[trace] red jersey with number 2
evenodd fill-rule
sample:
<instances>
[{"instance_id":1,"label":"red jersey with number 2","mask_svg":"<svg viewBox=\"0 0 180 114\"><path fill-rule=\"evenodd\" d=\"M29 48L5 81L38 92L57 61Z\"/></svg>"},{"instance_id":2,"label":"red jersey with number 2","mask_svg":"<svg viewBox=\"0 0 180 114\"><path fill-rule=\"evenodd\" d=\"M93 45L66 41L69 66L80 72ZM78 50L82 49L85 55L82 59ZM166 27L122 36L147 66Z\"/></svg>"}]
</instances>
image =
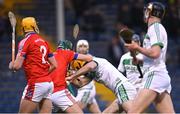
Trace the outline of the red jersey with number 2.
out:
<instances>
[{"instance_id":1,"label":"red jersey with number 2","mask_svg":"<svg viewBox=\"0 0 180 114\"><path fill-rule=\"evenodd\" d=\"M49 73L49 68L50 66L48 62L48 57L52 57L53 55L50 50L48 43L44 40L39 35L34 32L31 32L26 34L24 39L21 41L20 42L18 46L18 54L19 52L21 56L25 58L24 59L23 67L25 71L26 77L29 84L37 83L42 82L49 82L52 80L50 76L48 75Z\"/></svg>"}]
</instances>

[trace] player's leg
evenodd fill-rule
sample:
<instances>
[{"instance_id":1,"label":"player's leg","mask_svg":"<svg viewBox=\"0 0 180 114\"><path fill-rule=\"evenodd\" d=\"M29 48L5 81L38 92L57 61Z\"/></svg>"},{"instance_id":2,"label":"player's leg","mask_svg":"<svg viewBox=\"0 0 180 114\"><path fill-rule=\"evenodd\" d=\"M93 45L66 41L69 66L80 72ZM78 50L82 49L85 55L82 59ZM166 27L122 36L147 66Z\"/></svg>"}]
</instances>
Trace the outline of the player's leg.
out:
<instances>
[{"instance_id":1,"label":"player's leg","mask_svg":"<svg viewBox=\"0 0 180 114\"><path fill-rule=\"evenodd\" d=\"M120 113L124 110L122 108L118 103L118 99L114 100L103 112L104 113L110 113L108 114L113 113Z\"/></svg>"},{"instance_id":2,"label":"player's leg","mask_svg":"<svg viewBox=\"0 0 180 114\"><path fill-rule=\"evenodd\" d=\"M159 76L159 77L162 76L160 77L164 76L163 79L161 78L158 80L161 81L161 85L158 90L159 94L158 94L157 98L156 98L154 103L156 108L158 112L163 113L174 113L174 109L172 101L170 94L171 90L170 78L167 73L162 72L158 72L156 77ZM155 84L158 85L159 83Z\"/></svg>"},{"instance_id":3,"label":"player's leg","mask_svg":"<svg viewBox=\"0 0 180 114\"><path fill-rule=\"evenodd\" d=\"M78 101L77 102L77 103L81 109L84 109L87 105L82 102Z\"/></svg>"},{"instance_id":4,"label":"player's leg","mask_svg":"<svg viewBox=\"0 0 180 114\"><path fill-rule=\"evenodd\" d=\"M129 112L127 113L142 113L155 99L157 95L157 92L154 91L149 89L143 89L139 90L139 91L136 97L133 102L132 106Z\"/></svg>"},{"instance_id":5,"label":"player's leg","mask_svg":"<svg viewBox=\"0 0 180 114\"><path fill-rule=\"evenodd\" d=\"M121 83L116 86L116 95L118 99L118 104L122 106L122 107L125 112L129 112L133 105L132 106L133 101L137 94L136 88L130 83L127 81L125 83L124 81L121 85Z\"/></svg>"},{"instance_id":6,"label":"player's leg","mask_svg":"<svg viewBox=\"0 0 180 114\"><path fill-rule=\"evenodd\" d=\"M101 113L101 111L99 107L95 98L93 96L92 101L90 104L89 102L87 106L88 110L92 113Z\"/></svg>"},{"instance_id":7,"label":"player's leg","mask_svg":"<svg viewBox=\"0 0 180 114\"><path fill-rule=\"evenodd\" d=\"M34 94L33 94L35 89L35 85L26 85L25 89L24 89L20 104L19 109L19 113L30 113L34 111L35 111L36 107L37 109L38 103L38 102L33 101Z\"/></svg>"},{"instance_id":8,"label":"player's leg","mask_svg":"<svg viewBox=\"0 0 180 114\"><path fill-rule=\"evenodd\" d=\"M51 83L47 83L47 84L43 86L47 88L47 90L44 95L42 100L41 101L39 105L40 111L38 112L43 113L51 113L52 111L52 101L50 100L51 98L51 96L53 92L54 86L53 82L49 82Z\"/></svg>"},{"instance_id":9,"label":"player's leg","mask_svg":"<svg viewBox=\"0 0 180 114\"><path fill-rule=\"evenodd\" d=\"M39 113L51 113L52 111L52 103L50 99L45 98L43 99L42 99L39 105Z\"/></svg>"},{"instance_id":10,"label":"player's leg","mask_svg":"<svg viewBox=\"0 0 180 114\"><path fill-rule=\"evenodd\" d=\"M36 107L37 109L38 103L28 100L24 99L21 99L21 101L19 109L19 113L33 113L31 112L35 111Z\"/></svg>"},{"instance_id":11,"label":"player's leg","mask_svg":"<svg viewBox=\"0 0 180 114\"><path fill-rule=\"evenodd\" d=\"M173 105L171 98L171 97L168 92L165 92L157 96L157 98L156 98L154 103L156 108L159 113L175 113Z\"/></svg>"},{"instance_id":12,"label":"player's leg","mask_svg":"<svg viewBox=\"0 0 180 114\"><path fill-rule=\"evenodd\" d=\"M81 109L77 103L74 104L66 109L65 112L68 113L83 113L82 109Z\"/></svg>"},{"instance_id":13,"label":"player's leg","mask_svg":"<svg viewBox=\"0 0 180 114\"><path fill-rule=\"evenodd\" d=\"M90 100L90 97L91 91L87 90L78 90L78 94L77 94L76 98L78 102L79 107L82 109L84 109L87 105Z\"/></svg>"}]
</instances>

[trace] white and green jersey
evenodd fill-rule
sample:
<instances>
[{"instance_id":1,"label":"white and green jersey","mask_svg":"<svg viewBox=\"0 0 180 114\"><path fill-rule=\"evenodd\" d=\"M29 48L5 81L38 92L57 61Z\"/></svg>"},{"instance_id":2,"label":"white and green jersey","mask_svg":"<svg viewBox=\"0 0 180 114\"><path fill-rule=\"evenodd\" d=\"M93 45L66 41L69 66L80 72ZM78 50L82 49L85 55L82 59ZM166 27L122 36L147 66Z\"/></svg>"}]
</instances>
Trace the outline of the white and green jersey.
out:
<instances>
[{"instance_id":1,"label":"white and green jersey","mask_svg":"<svg viewBox=\"0 0 180 114\"><path fill-rule=\"evenodd\" d=\"M130 52L125 53L121 58L120 61L118 68L119 71L122 72L126 72L126 76L129 82L133 84L134 85L136 85L140 80L139 75L140 77L140 74L138 70L137 71L137 66L133 64L133 58L130 54ZM136 55L136 58L140 59L138 60L143 60L143 55L139 53L139 54ZM142 71L142 68L141 69Z\"/></svg>"},{"instance_id":2,"label":"white and green jersey","mask_svg":"<svg viewBox=\"0 0 180 114\"><path fill-rule=\"evenodd\" d=\"M167 44L167 34L165 29L161 23L154 23L148 27L148 30L146 35L145 36L143 43L143 47L147 49L148 49L155 45L159 45L161 47L161 51L160 55L157 59L153 59L148 57L144 55L144 62L143 67L146 73L146 70L151 70L155 71L160 70L166 72L167 72L165 62L166 58Z\"/></svg>"},{"instance_id":3,"label":"white and green jersey","mask_svg":"<svg viewBox=\"0 0 180 114\"><path fill-rule=\"evenodd\" d=\"M102 83L106 86L113 91L115 91L117 85L126 81L127 81L127 78L121 73L109 62L106 59L94 57L93 59L96 63L97 62L98 65L94 71L95 71L96 75L94 79L98 82Z\"/></svg>"}]
</instances>

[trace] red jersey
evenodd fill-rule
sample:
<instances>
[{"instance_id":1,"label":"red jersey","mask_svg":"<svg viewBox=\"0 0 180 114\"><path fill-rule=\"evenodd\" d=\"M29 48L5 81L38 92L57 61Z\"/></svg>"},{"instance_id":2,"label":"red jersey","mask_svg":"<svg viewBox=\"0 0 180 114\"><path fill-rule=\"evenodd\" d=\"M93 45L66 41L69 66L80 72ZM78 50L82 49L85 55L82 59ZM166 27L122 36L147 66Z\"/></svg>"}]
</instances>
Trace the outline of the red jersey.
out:
<instances>
[{"instance_id":1,"label":"red jersey","mask_svg":"<svg viewBox=\"0 0 180 114\"><path fill-rule=\"evenodd\" d=\"M50 51L50 49L48 43L44 40L39 35L34 32L30 32L26 34L24 39L21 41L20 42L18 46L18 54L19 52L21 56L25 58L23 63L23 67L25 72L27 81L32 84L33 83L44 82L48 82L52 80L50 76L49 75L49 68L50 66L48 62L47 63L48 57L52 57L53 55Z\"/></svg>"},{"instance_id":2,"label":"red jersey","mask_svg":"<svg viewBox=\"0 0 180 114\"><path fill-rule=\"evenodd\" d=\"M58 65L58 66L50 75L52 78L54 85L54 92L55 92L65 89L67 86L65 79L66 75L67 75L67 71L68 67L69 64L72 60L77 58L78 54L77 54L73 51L67 50L57 49L55 53L54 54L55 57L57 61Z\"/></svg>"}]
</instances>

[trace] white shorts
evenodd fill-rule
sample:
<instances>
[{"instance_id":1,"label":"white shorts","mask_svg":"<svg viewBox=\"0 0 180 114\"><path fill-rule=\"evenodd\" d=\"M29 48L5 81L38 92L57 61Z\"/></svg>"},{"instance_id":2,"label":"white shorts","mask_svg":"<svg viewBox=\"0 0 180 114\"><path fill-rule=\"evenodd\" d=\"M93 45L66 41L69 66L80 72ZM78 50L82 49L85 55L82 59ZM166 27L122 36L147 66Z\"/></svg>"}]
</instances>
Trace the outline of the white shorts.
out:
<instances>
[{"instance_id":1,"label":"white shorts","mask_svg":"<svg viewBox=\"0 0 180 114\"><path fill-rule=\"evenodd\" d=\"M26 85L26 86L23 92L22 99L27 99L35 102L39 102L44 98L48 98L49 100L51 96L53 91L54 85L53 87L53 82L44 82L40 83L36 83L32 85Z\"/></svg>"},{"instance_id":2,"label":"white shorts","mask_svg":"<svg viewBox=\"0 0 180 114\"><path fill-rule=\"evenodd\" d=\"M135 84L133 84L137 91L139 91L139 90L142 86L142 79L138 79L140 80L137 80Z\"/></svg>"},{"instance_id":3,"label":"white shorts","mask_svg":"<svg viewBox=\"0 0 180 114\"><path fill-rule=\"evenodd\" d=\"M117 85L115 91L116 91L116 95L118 99L118 104L124 104L122 103L126 102L130 100L134 100L135 97L137 93L135 86L134 88L133 86L130 82L126 81Z\"/></svg>"},{"instance_id":4,"label":"white shorts","mask_svg":"<svg viewBox=\"0 0 180 114\"><path fill-rule=\"evenodd\" d=\"M68 89L63 89L65 90L58 91L52 94L51 99L52 102L55 107L55 108L59 108L63 111L64 111L69 107L76 103L76 100L74 96L70 93Z\"/></svg>"},{"instance_id":5,"label":"white shorts","mask_svg":"<svg viewBox=\"0 0 180 114\"><path fill-rule=\"evenodd\" d=\"M169 73L167 73L160 71L149 71L147 72L146 72L142 81L142 87L140 88L144 88L153 90L161 94L162 93L166 91L170 94L171 90L171 82L170 84L171 80L168 74Z\"/></svg>"},{"instance_id":6,"label":"white shorts","mask_svg":"<svg viewBox=\"0 0 180 114\"><path fill-rule=\"evenodd\" d=\"M90 82L89 84L91 84L91 86L92 87L88 88L85 87L90 85L85 85L85 86L79 89L78 90L77 96L76 97L77 101L81 102L86 106L89 104L96 103L97 104L95 97L96 93L96 91L94 83L93 82L93 86Z\"/></svg>"}]
</instances>

